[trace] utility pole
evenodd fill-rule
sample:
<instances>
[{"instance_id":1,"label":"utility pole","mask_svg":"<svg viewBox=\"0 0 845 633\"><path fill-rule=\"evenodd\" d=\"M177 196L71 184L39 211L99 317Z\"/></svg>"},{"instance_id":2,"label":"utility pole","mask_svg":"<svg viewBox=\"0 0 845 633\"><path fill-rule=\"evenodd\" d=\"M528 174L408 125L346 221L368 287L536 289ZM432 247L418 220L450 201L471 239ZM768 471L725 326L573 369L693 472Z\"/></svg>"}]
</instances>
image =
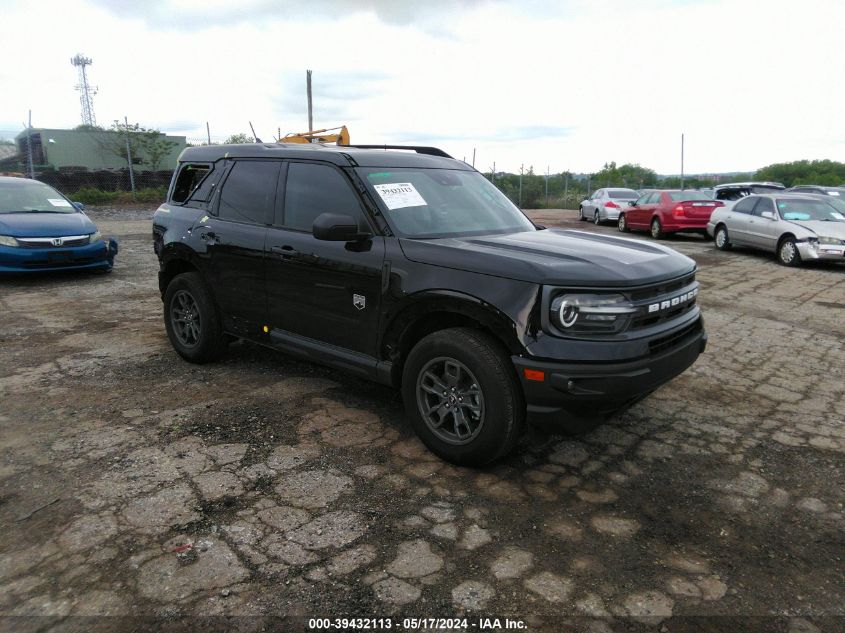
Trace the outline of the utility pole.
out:
<instances>
[{"instance_id":1,"label":"utility pole","mask_svg":"<svg viewBox=\"0 0 845 633\"><path fill-rule=\"evenodd\" d=\"M206 122L207 132L207 140L209 147L211 144L210 129L208 121Z\"/></svg>"},{"instance_id":2,"label":"utility pole","mask_svg":"<svg viewBox=\"0 0 845 633\"><path fill-rule=\"evenodd\" d=\"M566 203L567 205L568 193L568 170L564 175L565 182L564 195L564 199L563 203L565 208Z\"/></svg>"},{"instance_id":3,"label":"utility pole","mask_svg":"<svg viewBox=\"0 0 845 633\"><path fill-rule=\"evenodd\" d=\"M680 186L681 190L684 190L684 135L682 132L681 137L681 169Z\"/></svg>"},{"instance_id":4,"label":"utility pole","mask_svg":"<svg viewBox=\"0 0 845 633\"><path fill-rule=\"evenodd\" d=\"M491 183L492 181L495 185L496 168L496 164L495 161L494 161L491 174Z\"/></svg>"},{"instance_id":5,"label":"utility pole","mask_svg":"<svg viewBox=\"0 0 845 633\"><path fill-rule=\"evenodd\" d=\"M549 203L548 194L548 190L549 170L549 166L547 166L547 171L545 181L545 207L548 208L548 201Z\"/></svg>"},{"instance_id":6,"label":"utility pole","mask_svg":"<svg viewBox=\"0 0 845 633\"><path fill-rule=\"evenodd\" d=\"M472 166L473 168L475 164L476 152L476 148L473 148Z\"/></svg>"},{"instance_id":7,"label":"utility pole","mask_svg":"<svg viewBox=\"0 0 845 633\"><path fill-rule=\"evenodd\" d=\"M312 100L312 70L306 70L307 98L308 122L308 130L309 132L313 131Z\"/></svg>"},{"instance_id":8,"label":"utility pole","mask_svg":"<svg viewBox=\"0 0 845 633\"><path fill-rule=\"evenodd\" d=\"M130 184L133 200L136 198L136 194L131 151L129 134L128 117L125 116L126 147L128 166L129 170Z\"/></svg>"},{"instance_id":9,"label":"utility pole","mask_svg":"<svg viewBox=\"0 0 845 633\"><path fill-rule=\"evenodd\" d=\"M519 203L518 205L521 210L522 207L522 190L523 178L524 164L522 164L520 169L519 186Z\"/></svg>"},{"instance_id":10,"label":"utility pole","mask_svg":"<svg viewBox=\"0 0 845 633\"><path fill-rule=\"evenodd\" d=\"M32 152L31 141L31 110L29 110L28 114L27 135L26 133L27 143L28 169L29 178L34 179L34 169Z\"/></svg>"}]
</instances>

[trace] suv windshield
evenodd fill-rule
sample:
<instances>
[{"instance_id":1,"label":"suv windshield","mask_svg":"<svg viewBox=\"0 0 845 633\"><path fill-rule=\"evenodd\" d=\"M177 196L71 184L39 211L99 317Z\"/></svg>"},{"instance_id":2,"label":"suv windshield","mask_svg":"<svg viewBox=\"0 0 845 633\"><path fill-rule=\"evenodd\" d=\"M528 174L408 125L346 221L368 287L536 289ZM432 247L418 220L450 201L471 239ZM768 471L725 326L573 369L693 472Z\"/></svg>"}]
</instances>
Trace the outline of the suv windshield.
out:
<instances>
[{"instance_id":1,"label":"suv windshield","mask_svg":"<svg viewBox=\"0 0 845 633\"><path fill-rule=\"evenodd\" d=\"M426 238L534 231L535 227L517 207L480 173L474 171L418 168L358 168L358 172L371 189L375 199L383 206L392 226L404 237Z\"/></svg>"},{"instance_id":2,"label":"suv windshield","mask_svg":"<svg viewBox=\"0 0 845 633\"><path fill-rule=\"evenodd\" d=\"M845 215L839 210L831 204L826 201L821 200L799 199L778 199L777 204L778 210L784 220L810 221L814 220L825 221L841 221L845 220Z\"/></svg>"},{"instance_id":3,"label":"suv windshield","mask_svg":"<svg viewBox=\"0 0 845 633\"><path fill-rule=\"evenodd\" d=\"M65 198L51 187L39 182L22 179L9 179L0 181L0 214L17 213L74 213L78 210Z\"/></svg>"}]
</instances>

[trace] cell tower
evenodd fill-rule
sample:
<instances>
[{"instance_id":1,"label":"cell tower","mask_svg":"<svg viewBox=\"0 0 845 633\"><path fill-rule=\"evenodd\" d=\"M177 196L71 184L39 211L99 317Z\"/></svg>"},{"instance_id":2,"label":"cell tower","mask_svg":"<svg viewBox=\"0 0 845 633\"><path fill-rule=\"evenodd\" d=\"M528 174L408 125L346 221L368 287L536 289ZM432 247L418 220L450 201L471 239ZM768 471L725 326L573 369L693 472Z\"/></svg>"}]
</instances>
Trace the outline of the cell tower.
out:
<instances>
[{"instance_id":1,"label":"cell tower","mask_svg":"<svg viewBox=\"0 0 845 633\"><path fill-rule=\"evenodd\" d=\"M85 57L81 54L78 54L71 59L71 64L78 68L78 74L79 82L74 88L80 92L80 97L82 124L85 125L96 126L96 121L93 106L93 97L97 92L97 88L89 85L85 66L92 65L92 59Z\"/></svg>"}]
</instances>

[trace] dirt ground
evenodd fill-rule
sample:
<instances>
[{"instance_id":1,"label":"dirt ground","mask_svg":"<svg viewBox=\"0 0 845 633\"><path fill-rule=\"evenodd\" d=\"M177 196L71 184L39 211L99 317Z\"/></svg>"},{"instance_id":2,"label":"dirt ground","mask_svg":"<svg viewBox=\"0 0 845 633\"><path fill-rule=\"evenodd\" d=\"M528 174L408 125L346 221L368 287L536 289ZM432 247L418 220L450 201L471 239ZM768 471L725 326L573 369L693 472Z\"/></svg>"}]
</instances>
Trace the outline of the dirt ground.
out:
<instances>
[{"instance_id":1,"label":"dirt ground","mask_svg":"<svg viewBox=\"0 0 845 633\"><path fill-rule=\"evenodd\" d=\"M174 354L164 334L150 231L152 209L91 211L104 234L118 234L122 246L112 275L52 274L0 282L0 627L13 631L150 630L180 623L194 630L215 622L223 630L302 630L313 617L399 617L391 628L403 631L401 617L467 616L469 630L482 630L478 617L511 617L532 631L759 630L807 633L845 631L845 264L786 269L767 255L748 251L720 252L699 236L671 238L667 243L697 260L709 346L691 370L592 433L575 439L530 432L513 456L486 470L459 469L438 461L413 437L396 392L250 344L236 343L220 363L193 367ZM572 210L533 213L542 223L616 234L616 227L578 223Z\"/></svg>"}]
</instances>

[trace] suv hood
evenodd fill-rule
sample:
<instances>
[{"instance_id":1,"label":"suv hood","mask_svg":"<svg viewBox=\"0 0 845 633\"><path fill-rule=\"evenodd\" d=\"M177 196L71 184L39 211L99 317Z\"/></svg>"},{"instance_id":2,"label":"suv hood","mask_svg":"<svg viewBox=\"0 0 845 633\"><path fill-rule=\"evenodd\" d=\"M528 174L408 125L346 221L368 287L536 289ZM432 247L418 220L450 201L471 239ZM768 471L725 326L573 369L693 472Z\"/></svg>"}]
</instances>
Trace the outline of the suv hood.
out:
<instances>
[{"instance_id":1,"label":"suv hood","mask_svg":"<svg viewBox=\"0 0 845 633\"><path fill-rule=\"evenodd\" d=\"M5 213L0 215L0 234L16 237L59 237L73 235L80 235L93 233L96 229L94 223L83 213Z\"/></svg>"},{"instance_id":2,"label":"suv hood","mask_svg":"<svg viewBox=\"0 0 845 633\"><path fill-rule=\"evenodd\" d=\"M824 236L845 239L845 222L839 221L816 221L788 220L788 222L798 225L815 233L820 236Z\"/></svg>"},{"instance_id":3,"label":"suv hood","mask_svg":"<svg viewBox=\"0 0 845 633\"><path fill-rule=\"evenodd\" d=\"M625 286L647 284L687 274L695 269L695 261L665 246L624 238L572 230L547 229L502 235L431 239L401 239L400 243L407 258L416 262L541 284L582 286Z\"/></svg>"}]
</instances>

